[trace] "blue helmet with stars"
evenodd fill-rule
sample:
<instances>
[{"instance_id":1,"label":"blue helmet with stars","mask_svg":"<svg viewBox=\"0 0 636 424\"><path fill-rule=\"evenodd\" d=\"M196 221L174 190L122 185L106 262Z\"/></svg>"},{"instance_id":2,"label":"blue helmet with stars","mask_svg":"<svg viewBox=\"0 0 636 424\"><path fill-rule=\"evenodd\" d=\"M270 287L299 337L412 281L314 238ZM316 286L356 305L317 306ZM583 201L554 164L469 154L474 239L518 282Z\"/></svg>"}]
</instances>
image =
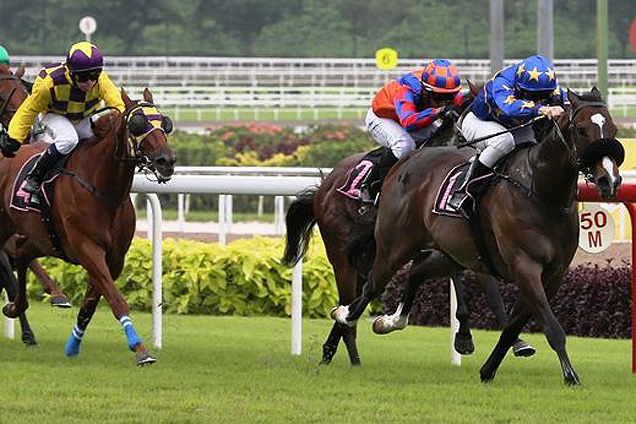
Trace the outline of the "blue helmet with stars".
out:
<instances>
[{"instance_id":1,"label":"blue helmet with stars","mask_svg":"<svg viewBox=\"0 0 636 424\"><path fill-rule=\"evenodd\" d=\"M530 92L546 92L555 90L557 86L557 78L553 67L549 60L539 55L533 55L526 59L518 65L516 75L516 84L518 89Z\"/></svg>"}]
</instances>

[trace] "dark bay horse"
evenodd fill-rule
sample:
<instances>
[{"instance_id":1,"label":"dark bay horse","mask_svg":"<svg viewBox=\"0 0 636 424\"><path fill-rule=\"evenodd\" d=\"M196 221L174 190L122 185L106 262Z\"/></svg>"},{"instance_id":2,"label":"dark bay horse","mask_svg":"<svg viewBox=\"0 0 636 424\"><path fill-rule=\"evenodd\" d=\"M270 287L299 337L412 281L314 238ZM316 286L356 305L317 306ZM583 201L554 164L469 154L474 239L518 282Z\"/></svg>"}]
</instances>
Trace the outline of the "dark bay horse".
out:
<instances>
[{"instance_id":1,"label":"dark bay horse","mask_svg":"<svg viewBox=\"0 0 636 424\"><path fill-rule=\"evenodd\" d=\"M576 197L578 173L582 172L595 183L602 198L607 199L614 197L621 182L618 167L624 158L624 150L616 138L616 127L598 90L594 87L591 92L580 96L569 91L571 105L557 121L546 120L550 125L540 143L513 153L499 176L500 180L485 193L478 208L477 217L485 250L479 251L466 220L432 214L437 189L451 169L468 159L455 148L432 148L419 150L409 160L398 164L388 177L383 190L384 201L379 204L374 236L376 252L372 270L360 296L349 305L337 308L331 315L337 322L353 327L370 300L378 296L395 273L405 263L412 260L411 276L417 275L419 280L447 276L459 270L468 268L481 272L490 272L484 258L488 258L495 271L518 285L520 292L509 322L490 356L480 371L482 381L492 381L506 353L530 317L534 315L559 359L566 384L575 385L581 382L570 362L566 349L565 334L550 308L548 301L560 287L563 275L573 258L578 242L578 215Z\"/></svg>"},{"instance_id":2,"label":"dark bay horse","mask_svg":"<svg viewBox=\"0 0 636 424\"><path fill-rule=\"evenodd\" d=\"M3 204L0 213L0 244L16 232L27 237L18 247L15 257L19 288L15 301L7 304L2 310L6 316L15 317L28 307L25 288L27 264L34 258L41 256L62 256L68 261L82 265L88 273L89 287L79 312L77 322L65 348L66 355L70 357L79 355L80 343L101 296L106 299L116 319L120 321L126 335L129 349L136 353L138 365L155 362L137 334L129 315L129 306L113 281L120 275L135 229L135 212L129 196L136 167L150 169L161 183L169 180L174 172L175 157L168 145L164 124L167 119L154 107L151 93L146 88L143 102L132 101L122 89L125 112L114 111L98 120L95 129L96 138L82 141L74 150L56 180L51 208L53 221L63 254L53 246L39 212L25 212L10 207L13 184L23 164L46 147L43 143L21 146L15 158L0 158L0 188Z\"/></svg>"},{"instance_id":3,"label":"dark bay horse","mask_svg":"<svg viewBox=\"0 0 636 424\"><path fill-rule=\"evenodd\" d=\"M339 296L339 304L344 305L351 303L360 293L365 277L371 268L375 248L373 243L368 243L363 247L364 251L357 259L351 261L347 254L350 244L358 233L372 234L375 221L375 208L368 205L363 206L357 201L344 196L335 190L344 184L351 169L365 154L361 153L343 159L322 182L319 188L306 190L290 205L286 217L286 247L283 262L289 265L296 263L305 254L315 223L319 226L329 260L333 268ZM335 323L323 347L322 363L329 363L335 354L341 338L345 344L352 364L357 366L360 362L356 341L356 327ZM468 326L468 314L466 308L459 308L458 313L460 328L456 341L457 351L466 354L474 350ZM437 132L426 142L426 146L447 145L454 131L455 116L449 114ZM533 349L523 341L518 341L516 351L520 355L528 355ZM406 321L398 323L394 329L373 327L378 334L386 334L402 325L406 326ZM506 315L499 296L499 304L492 309L497 316ZM467 101L454 111L460 113L464 110L472 99L468 96ZM469 82L473 95L480 89ZM490 282L489 287L497 289L496 282ZM407 291L404 295L413 296L416 294ZM466 303L458 298L459 306ZM454 282L460 284L460 280L455 277ZM484 280L491 277L481 276ZM463 291L458 287L458 294Z\"/></svg>"}]
</instances>

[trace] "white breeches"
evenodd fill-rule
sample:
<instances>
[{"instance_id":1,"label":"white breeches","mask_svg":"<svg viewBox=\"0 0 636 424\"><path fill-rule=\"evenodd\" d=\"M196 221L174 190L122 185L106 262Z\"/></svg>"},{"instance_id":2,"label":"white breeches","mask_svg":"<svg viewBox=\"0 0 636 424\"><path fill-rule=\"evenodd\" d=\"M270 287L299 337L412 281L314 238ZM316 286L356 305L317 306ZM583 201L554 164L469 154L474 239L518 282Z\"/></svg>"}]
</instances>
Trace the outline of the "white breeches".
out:
<instances>
[{"instance_id":1,"label":"white breeches","mask_svg":"<svg viewBox=\"0 0 636 424\"><path fill-rule=\"evenodd\" d=\"M375 141L381 145L390 148L394 155L399 159L412 151L416 148L414 137L418 139L428 137L440 125L439 121L435 121L430 125L416 132L410 133L397 122L392 119L378 117L371 108L367 112L365 123L369 132Z\"/></svg>"},{"instance_id":2,"label":"white breeches","mask_svg":"<svg viewBox=\"0 0 636 424\"><path fill-rule=\"evenodd\" d=\"M479 161L483 164L489 167L493 167L503 156L513 151L516 145L525 142L535 140L534 132L531 125L514 131L501 134L472 145L480 152ZM471 112L467 114L462 123L462 133L468 142L477 138L497 133L506 130L506 127L494 121L485 121L478 118Z\"/></svg>"},{"instance_id":3,"label":"white breeches","mask_svg":"<svg viewBox=\"0 0 636 424\"><path fill-rule=\"evenodd\" d=\"M45 134L40 140L55 144L56 148L60 153L65 155L71 152L76 146L80 140L89 138L94 135L90 123L90 117L87 117L76 123L71 122L68 118L54 113L46 113L41 118L41 122L45 129Z\"/></svg>"}]
</instances>

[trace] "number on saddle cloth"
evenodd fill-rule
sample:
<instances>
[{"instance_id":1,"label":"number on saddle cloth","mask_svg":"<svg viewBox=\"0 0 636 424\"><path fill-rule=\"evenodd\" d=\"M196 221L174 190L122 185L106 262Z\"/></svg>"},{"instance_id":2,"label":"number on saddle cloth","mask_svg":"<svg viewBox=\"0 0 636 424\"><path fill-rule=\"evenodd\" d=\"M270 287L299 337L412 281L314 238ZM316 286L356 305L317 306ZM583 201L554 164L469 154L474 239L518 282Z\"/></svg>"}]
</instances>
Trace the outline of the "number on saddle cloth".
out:
<instances>
[{"instance_id":1,"label":"number on saddle cloth","mask_svg":"<svg viewBox=\"0 0 636 424\"><path fill-rule=\"evenodd\" d=\"M374 172L374 168L377 168L382 159L385 155L388 148L384 147L379 147L365 154L357 164L349 171L345 182L341 187L337 188L337 191L344 195L353 199L358 199L360 194L360 188L363 183L368 184L372 183L379 174Z\"/></svg>"}]
</instances>

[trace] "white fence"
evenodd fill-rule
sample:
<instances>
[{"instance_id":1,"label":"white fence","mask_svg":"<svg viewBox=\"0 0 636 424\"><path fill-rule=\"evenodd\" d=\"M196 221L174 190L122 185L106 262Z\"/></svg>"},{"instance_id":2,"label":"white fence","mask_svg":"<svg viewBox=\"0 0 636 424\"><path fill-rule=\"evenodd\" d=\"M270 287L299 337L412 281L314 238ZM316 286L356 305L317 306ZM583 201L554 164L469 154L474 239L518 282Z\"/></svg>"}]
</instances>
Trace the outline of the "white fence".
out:
<instances>
[{"instance_id":1,"label":"white fence","mask_svg":"<svg viewBox=\"0 0 636 424\"><path fill-rule=\"evenodd\" d=\"M206 115L207 120L221 120L221 111L243 108L274 112L273 119L277 120L282 109L297 109L297 119L324 117L320 110L342 120L344 108L365 111L376 90L386 82L420 66L429 59L402 59L399 66L391 70L379 70L372 59L292 59L270 58L184 57L108 57L106 68L117 84L125 87L135 97L139 97L146 86L152 88L156 103L165 108L173 109L178 121L181 117L181 108L198 111L194 118L203 119L202 109L212 109L212 115ZM636 104L636 60L614 60L608 60L609 102L612 107L620 108L626 116L628 109ZM597 83L596 59L556 59L555 64L562 86L587 89ZM477 59L455 61L462 75L476 82L481 82L490 77L489 61ZM43 63L63 60L62 56L13 56L12 65L23 64L27 67L27 78L33 79ZM314 109L314 115L301 115L301 109ZM237 113L228 119L240 119ZM516 60L508 60L505 64L512 64ZM258 111L253 119L259 120Z\"/></svg>"}]
</instances>

